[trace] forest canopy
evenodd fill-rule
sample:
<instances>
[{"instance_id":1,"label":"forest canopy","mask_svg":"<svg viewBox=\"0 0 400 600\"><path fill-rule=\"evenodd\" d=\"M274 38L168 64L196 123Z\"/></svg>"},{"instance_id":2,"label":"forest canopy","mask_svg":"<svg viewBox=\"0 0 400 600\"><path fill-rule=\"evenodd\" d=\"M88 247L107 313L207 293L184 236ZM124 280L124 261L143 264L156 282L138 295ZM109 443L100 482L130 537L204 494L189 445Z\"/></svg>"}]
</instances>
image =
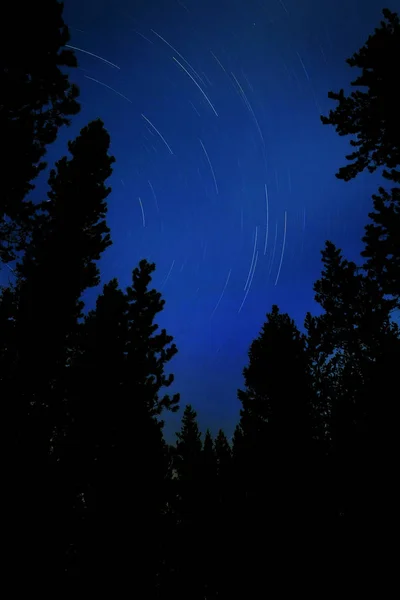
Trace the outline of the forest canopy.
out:
<instances>
[{"instance_id":1,"label":"forest canopy","mask_svg":"<svg viewBox=\"0 0 400 600\"><path fill-rule=\"evenodd\" d=\"M216 599L237 596L254 598L282 583L282 576L293 580L293 592L305 576L309 589L355 581L368 584L368 569L378 569L383 537L395 519L394 490L397 455L396 407L400 350L400 331L392 315L400 307L400 109L393 65L400 55L400 24L398 15L384 9L382 22L347 62L355 74L352 93L330 92L328 97L337 104L321 121L350 139L351 152L336 176L348 182L364 170L383 169L382 184L372 198L360 263L350 262L330 239L321 251L321 275L313 286L320 314L308 313L302 328L276 305L269 308L259 334L250 345L241 388L237 393L240 416L231 442L222 428L213 439L210 430L200 431L195 408L189 403L183 408L181 426L172 445L164 440L165 415L179 410L180 395L166 393L175 379L168 366L178 351L172 334L156 325L156 317L166 307L162 294L151 286L156 264L144 259L131 269L131 284L123 290L115 277L103 286L92 310L85 310L83 292L100 285L100 259L113 242L106 214L113 195L108 183L116 158L110 154L110 136L101 118L86 124L48 175L47 201L35 204L28 197L45 165L46 149L79 110L79 90L69 79L78 64L63 17L63 4L49 0L14 11L30 53L2 51L0 129L7 149L1 169L0 259L4 265L13 262L13 278L0 292L0 393L6 410L5 511L12 525L6 539L8 573L34 591L50 580L56 594L65 582L88 585L95 594L105 590L116 595L131 586L146 598Z\"/></svg>"}]
</instances>

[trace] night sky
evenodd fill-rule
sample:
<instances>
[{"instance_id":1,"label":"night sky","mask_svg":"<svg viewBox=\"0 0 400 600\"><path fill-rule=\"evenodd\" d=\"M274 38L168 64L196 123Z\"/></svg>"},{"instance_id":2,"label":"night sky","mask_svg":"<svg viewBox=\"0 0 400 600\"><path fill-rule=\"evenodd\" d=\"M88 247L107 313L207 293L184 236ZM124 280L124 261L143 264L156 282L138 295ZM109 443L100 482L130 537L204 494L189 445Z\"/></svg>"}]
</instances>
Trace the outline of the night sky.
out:
<instances>
[{"instance_id":1,"label":"night sky","mask_svg":"<svg viewBox=\"0 0 400 600\"><path fill-rule=\"evenodd\" d=\"M157 322L173 336L180 353L168 364L176 379L172 391L181 392L181 407L190 402L197 411L202 431L208 426L214 435L221 426L230 437L238 419L240 405L236 396L251 341L257 336L273 302L302 325L306 311L318 312L311 287L321 272L320 251L328 238L344 250L346 257L358 261L363 231L380 176L366 174L347 184L334 178L349 151L349 140L320 122L320 116L336 105L327 98L328 91L347 87L357 74L344 63L363 43L380 21L383 4L377 0L140 0L66 0L64 14L79 63L71 78L80 86L82 110L68 129L64 128L48 154L49 165L66 153L66 140L73 139L87 122L100 116L112 138L111 152L116 158L112 177L108 219L114 244L101 259L102 285L116 276L123 288L130 284L131 272L142 257L157 263L153 285L162 292L167 306ZM166 437L171 442L180 426L182 411L166 419ZM91 290L86 296L88 309L93 307L98 290ZM43 197L47 184L40 180L33 197ZM387 8L399 8L388 1Z\"/></svg>"}]
</instances>

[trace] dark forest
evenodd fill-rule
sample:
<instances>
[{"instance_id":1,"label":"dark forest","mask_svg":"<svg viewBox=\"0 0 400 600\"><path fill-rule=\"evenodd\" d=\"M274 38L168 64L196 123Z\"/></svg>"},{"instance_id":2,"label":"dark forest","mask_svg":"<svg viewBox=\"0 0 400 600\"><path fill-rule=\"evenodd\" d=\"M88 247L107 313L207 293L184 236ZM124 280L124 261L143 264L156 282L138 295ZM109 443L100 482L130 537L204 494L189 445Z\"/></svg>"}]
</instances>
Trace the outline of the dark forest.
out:
<instances>
[{"instance_id":1,"label":"dark forest","mask_svg":"<svg viewBox=\"0 0 400 600\"><path fill-rule=\"evenodd\" d=\"M172 333L158 327L157 316L164 308L164 298L151 286L155 264L144 260L132 268L131 286L122 290L116 278L104 285L93 310L85 311L82 294L100 283L99 259L112 242L107 220L108 182L116 157L111 156L107 124L98 119L87 124L49 173L47 200L35 204L29 199L37 177L46 167L46 150L80 110L78 87L70 82L69 73L78 66L63 16L63 5L55 0L41 0L39 7L28 5L18 14L19 37L25 41L19 52L2 42L0 125L3 146L0 203L0 268L9 270L9 281L0 291L0 391L3 409L3 499L5 571L14 590L41 591L47 586L58 596L69 586L75 593L120 596L133 593L142 598L205 600L239 597L252 598L302 591L320 596L336 593L365 593L389 581L392 570L389 557L394 540L398 430L396 413L399 396L400 333L394 317L400 306L400 112L397 65L400 55L400 23L398 15L384 8L382 22L347 62L354 71L353 92L326 92L336 106L320 124L332 126L339 136L350 136L351 151L335 176L349 182L365 170L382 172L382 184L372 198L359 264L349 261L331 239L321 251L321 275L314 285L315 299L322 311L318 316L308 313L301 328L275 305L266 308L266 318L250 348L237 396L241 413L231 443L222 429L215 437L199 430L196 411L190 404L180 407L179 394L167 394L174 379L168 364L178 351ZM181 428L173 445L166 442L163 431L165 414L182 410Z\"/></svg>"}]
</instances>

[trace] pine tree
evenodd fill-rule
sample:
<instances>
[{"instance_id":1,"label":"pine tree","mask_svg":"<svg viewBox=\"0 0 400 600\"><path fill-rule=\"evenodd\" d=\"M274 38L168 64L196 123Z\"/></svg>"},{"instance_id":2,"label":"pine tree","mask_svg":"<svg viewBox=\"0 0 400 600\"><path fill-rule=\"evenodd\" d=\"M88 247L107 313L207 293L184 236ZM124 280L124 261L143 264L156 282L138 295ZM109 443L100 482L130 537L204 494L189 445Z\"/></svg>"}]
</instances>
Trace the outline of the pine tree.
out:
<instances>
[{"instance_id":1,"label":"pine tree","mask_svg":"<svg viewBox=\"0 0 400 600\"><path fill-rule=\"evenodd\" d=\"M235 505L237 514L243 514L248 494L247 473L247 466L248 464L247 457L250 453L250 448L245 446L250 446L251 442L247 436L245 436L241 424L242 418L235 428L232 438L232 486L233 490L232 497L232 501Z\"/></svg>"},{"instance_id":2,"label":"pine tree","mask_svg":"<svg viewBox=\"0 0 400 600\"><path fill-rule=\"evenodd\" d=\"M353 263L343 259L340 251L331 242L327 242L322 257L324 267L321 278L315 283L316 300L325 311L318 317L308 320L309 335L318 352L322 375L329 385L330 409L330 435L336 468L335 489L338 513L353 521L362 522L363 518L372 519L378 505L376 496L370 488L372 478L380 480L379 489L381 494L384 487L378 472L383 470L383 464L392 464L390 456L395 453L395 445L390 425L391 406L396 372L395 365L400 355L398 327L390 320L391 303L385 297L374 279L367 277Z\"/></svg>"},{"instance_id":3,"label":"pine tree","mask_svg":"<svg viewBox=\"0 0 400 600\"><path fill-rule=\"evenodd\" d=\"M248 438L260 458L266 449L266 441L269 447L268 452L274 447L280 454L290 456L294 446L302 445L305 440L309 440L312 434L310 420L312 394L310 372L304 336L300 333L288 315L280 313L278 307L274 304L258 338L252 342L249 352L249 364L243 371L246 389L238 391L238 397L242 404L241 415L241 426L244 436Z\"/></svg>"},{"instance_id":4,"label":"pine tree","mask_svg":"<svg viewBox=\"0 0 400 600\"><path fill-rule=\"evenodd\" d=\"M345 158L352 163L340 169L336 177L348 181L366 169L371 172L383 167L383 177L397 186L386 191L382 186L373 198L373 211L369 215L371 222L365 227L363 257L367 259L362 269L343 259L340 252L330 243L323 252L324 272L315 286L316 298L325 311L320 317L308 321L313 345L321 365L320 372L327 374L325 386L328 390L331 418L331 435L336 506L347 534L344 551L351 545L352 551L350 559L353 564L354 554L363 558L363 572L367 563L376 570L379 559L374 553L374 548L384 546L382 532L390 527L397 509L394 505L393 473L396 467L393 458L398 452L395 402L396 373L400 358L399 329L389 316L400 300L400 187L400 114L396 100L397 80L391 64L400 53L400 23L398 15L386 9L382 12L385 19L366 43L348 62L349 66L359 68L362 72L352 85L361 88L346 97L343 91L328 96L339 104L322 122L334 126L339 135L353 135L350 145L356 150Z\"/></svg>"},{"instance_id":5,"label":"pine tree","mask_svg":"<svg viewBox=\"0 0 400 600\"><path fill-rule=\"evenodd\" d=\"M70 38L68 29L63 20L63 5L55 0L44 0L37 4L26 4L21 11L21 5L11 3L8 7L7 20L3 21L6 29L12 23L16 24L11 38L5 28L1 37L1 53L0 86L2 93L0 108L0 125L3 147L7 149L3 154L1 168L2 194L0 204L0 257L2 261L11 261L15 256L15 248L20 236L26 228L28 218L32 213L32 203L22 201L34 187L32 182L47 165L43 161L47 146L55 140L60 127L70 123L69 117L78 113L80 109L77 99L79 92L76 86L70 83L64 67L73 68L78 65L73 51L66 47Z\"/></svg>"},{"instance_id":6,"label":"pine tree","mask_svg":"<svg viewBox=\"0 0 400 600\"><path fill-rule=\"evenodd\" d=\"M254 581L261 585L262 560L251 544L251 532L257 531L257 535L265 540L263 559L270 565L269 576L274 576L279 554L283 549L283 540L290 545L292 552L302 535L312 536L313 514L313 491L317 475L310 462L313 446L313 426L312 422L313 390L305 336L301 334L290 317L274 305L258 337L252 342L249 352L249 364L244 370L245 390L238 390L238 397L242 404L240 415L240 428L235 431L234 450L235 464L239 464L241 480L245 495L242 517L238 526L241 536L236 544L246 549L246 556L242 555L243 564L237 564L234 572L246 571L240 584L245 590L246 581ZM289 563L286 568L294 568L295 564Z\"/></svg>"},{"instance_id":7,"label":"pine tree","mask_svg":"<svg viewBox=\"0 0 400 600\"><path fill-rule=\"evenodd\" d=\"M18 394L25 399L21 408L24 414L30 401L39 407L38 398L42 408L49 405L49 397L54 395L54 381L61 385L60 373L64 371L68 356L68 349L77 330L78 320L82 315L83 302L79 299L86 289L97 285L99 281L99 272L96 264L102 253L111 243L108 227L105 220L107 206L105 201L111 190L103 182L111 175L114 158L108 155L110 138L99 119L84 127L77 139L69 144L71 158L64 157L56 163L56 169L51 171L49 181L50 189L48 193L49 201L41 204L41 214L37 215L31 241L21 262L17 265L18 279L17 287L18 301L17 327L18 361ZM46 370L41 366L46 363Z\"/></svg>"},{"instance_id":8,"label":"pine tree","mask_svg":"<svg viewBox=\"0 0 400 600\"><path fill-rule=\"evenodd\" d=\"M216 503L215 501L214 529L216 538L223 541L224 547L222 551L219 544L213 545L214 575L214 585L221 596L226 595L231 588L228 582L232 579L231 572L236 559L233 555L237 540L235 527L240 521L238 517L241 507L235 496L233 463L232 458L232 451L224 431L220 428L214 442L214 449L217 465L217 478L215 486ZM235 588L233 584L232 595Z\"/></svg>"},{"instance_id":9,"label":"pine tree","mask_svg":"<svg viewBox=\"0 0 400 600\"><path fill-rule=\"evenodd\" d=\"M201 487L200 492L203 498L202 502L203 506L204 520L205 527L212 521L215 510L215 505L217 496L216 492L217 478L217 459L214 446L214 443L209 429L207 429L204 438L201 460L201 474L200 472L201 481L200 485Z\"/></svg>"},{"instance_id":10,"label":"pine tree","mask_svg":"<svg viewBox=\"0 0 400 600\"><path fill-rule=\"evenodd\" d=\"M366 259L364 267L369 275L376 279L382 291L394 299L393 307L400 308L400 254L399 250L400 244L400 188L392 188L389 192L380 187L379 193L373 196L374 209L369 215L371 221L365 228L365 235L362 240L366 246L361 254Z\"/></svg>"},{"instance_id":11,"label":"pine tree","mask_svg":"<svg viewBox=\"0 0 400 600\"><path fill-rule=\"evenodd\" d=\"M107 582L118 581L122 587L133 574L137 582L146 580L146 589L155 594L158 580L161 576L165 586L166 570L163 533L170 531L168 505L170 489L168 478L171 467L162 433L163 422L159 418L164 410L176 411L179 395L159 397L159 391L172 383L174 377L165 375L165 367L178 350L164 329L157 334L158 325L153 321L165 304L159 293L149 288L154 265L142 260L132 274L132 284L123 294L115 279L105 286L96 303L96 309L87 315L80 330L78 349L71 362L71 425L66 436L66 460L71 474L70 479L76 483L75 493L84 499L85 526L76 544L80 553L81 577L90 582L100 567L107 573ZM124 537L137 540L131 550L124 541ZM136 555L136 546L140 547L140 560Z\"/></svg>"},{"instance_id":12,"label":"pine tree","mask_svg":"<svg viewBox=\"0 0 400 600\"><path fill-rule=\"evenodd\" d=\"M217 464L217 471L218 477L222 483L223 482L230 477L231 468L232 462L232 451L228 441L224 432L222 429L219 429L217 436L214 443L214 450L216 458Z\"/></svg>"},{"instance_id":13,"label":"pine tree","mask_svg":"<svg viewBox=\"0 0 400 600\"><path fill-rule=\"evenodd\" d=\"M195 481L199 474L201 462L201 456L202 448L201 435L197 421L197 414L190 404L185 406L182 421L181 430L176 433L177 438L176 449L177 456L176 467L180 481L186 483L190 484Z\"/></svg>"},{"instance_id":14,"label":"pine tree","mask_svg":"<svg viewBox=\"0 0 400 600\"><path fill-rule=\"evenodd\" d=\"M65 438L56 450L60 453L61 460L66 461L72 476L76 495L82 494L86 495L85 505L89 502L88 496L94 484L92 480L94 465L102 463L117 442L118 424L110 409L110 398L115 397L113 408L117 409L117 394L123 383L128 337L128 303L126 295L120 290L116 279L112 279L109 283L104 285L102 294L98 296L95 309L88 313L79 327L68 370L68 408L70 417Z\"/></svg>"},{"instance_id":15,"label":"pine tree","mask_svg":"<svg viewBox=\"0 0 400 600\"><path fill-rule=\"evenodd\" d=\"M233 463L236 469L236 464L238 463L239 459L243 453L242 449L244 441L244 436L242 428L240 422L236 426L232 438L232 457Z\"/></svg>"},{"instance_id":16,"label":"pine tree","mask_svg":"<svg viewBox=\"0 0 400 600\"><path fill-rule=\"evenodd\" d=\"M169 387L173 382L175 377L171 374L166 376L164 371L165 365L177 354L177 347L172 343L173 339L163 328L158 334L153 335L158 329L158 325L154 321L157 314L163 310L165 303L160 293L153 289L149 290L148 287L151 281L151 275L155 269L155 265L142 259L138 268L134 269L132 277L133 285L127 288L127 296L129 304L128 318L129 316L130 339L127 350L127 376L131 393L133 385L136 394L144 400L151 416L156 417L160 416L164 410L175 412L179 409L179 394L175 394L171 397L166 393L161 399L159 395L160 389Z\"/></svg>"},{"instance_id":17,"label":"pine tree","mask_svg":"<svg viewBox=\"0 0 400 600\"><path fill-rule=\"evenodd\" d=\"M202 460L204 473L205 478L213 481L216 475L216 459L213 440L209 429L207 429L204 438L202 454L203 452L203 456Z\"/></svg>"},{"instance_id":18,"label":"pine tree","mask_svg":"<svg viewBox=\"0 0 400 600\"><path fill-rule=\"evenodd\" d=\"M362 48L346 61L350 67L359 69L363 72L352 82L351 86L365 88L366 91L355 90L346 98L343 88L339 93L329 92L328 97L338 102L336 109L330 111L328 117L321 116L322 123L334 126L338 134L342 136L349 135L356 136L356 140L352 139L350 144L356 150L345 159L355 162L339 169L336 177L349 181L367 168L371 173L379 167L385 167L384 176L389 180L400 183L400 150L399 146L400 132L400 116L397 99L398 81L392 65L400 53L400 22L397 14L384 9L383 13L384 19Z\"/></svg>"},{"instance_id":19,"label":"pine tree","mask_svg":"<svg viewBox=\"0 0 400 600\"><path fill-rule=\"evenodd\" d=\"M176 467L179 484L179 526L176 531L176 553L178 566L174 590L177 597L182 599L188 596L198 599L205 597L205 588L208 577L209 568L205 569L205 564L209 564L202 555L202 549L197 542L204 535L203 502L203 479L203 445L201 439L201 434L197 421L197 414L190 404L185 406L182 419L181 430L176 433L177 438L176 447Z\"/></svg>"},{"instance_id":20,"label":"pine tree","mask_svg":"<svg viewBox=\"0 0 400 600\"><path fill-rule=\"evenodd\" d=\"M328 117L321 117L322 123L334 126L340 136L353 135L350 144L356 150L345 158L353 162L339 169L336 177L349 181L366 169L371 172L382 167L384 179L400 185L400 114L397 99L398 78L393 70L393 65L400 53L400 21L397 14L383 9L384 20L369 38L364 46L347 61L350 66L361 70L361 74L352 82L352 86L365 89L352 92L349 96L345 96L343 89L338 93L329 92L328 97L338 102L338 106L330 112ZM393 296L398 305L400 300L400 187L393 187L389 191L380 186L378 194L373 196L374 210L369 215L371 222L366 226L363 241L366 245L361 255L367 259L365 267L370 277L376 278L384 293Z\"/></svg>"},{"instance_id":21,"label":"pine tree","mask_svg":"<svg viewBox=\"0 0 400 600\"><path fill-rule=\"evenodd\" d=\"M37 576L48 569L52 560L56 561L65 537L50 524L54 520L63 497L63 478L58 459L53 450L58 438L62 437L67 421L66 391L69 354L77 332L83 304L80 298L85 289L98 284L99 274L96 262L111 242L105 218L107 210L105 201L111 190L105 186L105 180L111 175L114 158L108 155L110 139L101 121L94 121L84 128L76 140L69 143L71 158L63 157L50 172L48 201L42 204L35 218L32 238L21 261L17 266L15 333L15 361L12 377L7 379L6 393L10 399L13 465L15 473L19 473L19 479L14 488L14 506L20 520L26 528L27 539L35 540L35 524L42 527L40 539L44 545L39 549L26 544L27 558ZM60 529L64 530L63 521L58 521ZM50 540L50 530L54 533Z\"/></svg>"},{"instance_id":22,"label":"pine tree","mask_svg":"<svg viewBox=\"0 0 400 600\"><path fill-rule=\"evenodd\" d=\"M217 506L218 499L217 480L217 466L213 440L209 429L207 429L204 438L201 463L201 480L199 486L198 498L196 511L198 524L198 529L201 534L203 540L215 538L220 538L220 527L221 523L218 519ZM215 545L208 546L202 541L199 559L201 567L200 573L203 579L204 591L203 598L215 598L219 583L218 583L221 566L221 562L220 549Z\"/></svg>"}]
</instances>

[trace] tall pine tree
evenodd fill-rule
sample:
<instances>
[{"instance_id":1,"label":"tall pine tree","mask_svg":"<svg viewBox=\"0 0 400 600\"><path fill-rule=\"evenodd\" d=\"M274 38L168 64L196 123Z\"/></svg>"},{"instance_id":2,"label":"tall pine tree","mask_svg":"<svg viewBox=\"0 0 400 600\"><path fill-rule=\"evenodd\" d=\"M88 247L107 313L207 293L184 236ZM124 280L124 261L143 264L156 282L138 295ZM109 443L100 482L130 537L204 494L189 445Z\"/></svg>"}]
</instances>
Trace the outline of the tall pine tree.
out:
<instances>
[{"instance_id":1,"label":"tall pine tree","mask_svg":"<svg viewBox=\"0 0 400 600\"><path fill-rule=\"evenodd\" d=\"M390 319L391 305L374 279L368 277L353 263L343 258L341 251L328 241L321 255L324 267L321 278L315 283L316 300L322 307L324 312L318 317L308 320L309 335L318 353L323 375L330 398L330 437L336 465L336 479L337 511L348 519L361 521L365 518L371 519L378 506L378 498L370 488L373 478L378 478L380 495L384 485L379 474L383 469L382 464L391 465L391 457L396 451L395 437L390 425L393 421L393 391L395 384L396 364L400 355L400 343L398 326Z\"/></svg>"},{"instance_id":2,"label":"tall pine tree","mask_svg":"<svg viewBox=\"0 0 400 600\"><path fill-rule=\"evenodd\" d=\"M351 135L357 138L350 141L351 146L356 150L345 158L353 162L339 169L336 177L349 181L367 168L371 173L380 167L384 167L384 175L387 179L400 184L400 174L398 170L400 163L400 150L399 146L400 130L400 117L397 100L398 78L393 70L393 65L400 52L400 22L397 14L384 8L383 13L384 19L362 48L346 61L350 67L360 69L362 73L351 83L353 87L362 88L366 91L354 91L346 97L342 88L338 93L329 92L328 97L338 103L337 107L329 112L328 117L321 116L322 123L334 126L338 134L342 136Z\"/></svg>"},{"instance_id":3,"label":"tall pine tree","mask_svg":"<svg viewBox=\"0 0 400 600\"><path fill-rule=\"evenodd\" d=\"M260 459L257 469L261 469L266 460L272 469L276 460L283 461L287 469L291 461L298 460L310 442L312 435L311 413L312 409L312 390L310 372L304 337L287 314L280 313L278 307L274 304L258 338L252 342L249 352L249 364L244 370L245 390L238 390L238 397L242 404L240 424L243 432L245 444L255 456L251 459L254 467ZM254 481L262 484L260 478L255 476Z\"/></svg>"},{"instance_id":4,"label":"tall pine tree","mask_svg":"<svg viewBox=\"0 0 400 600\"><path fill-rule=\"evenodd\" d=\"M178 408L179 394L159 396L160 391L172 384L173 376L165 374L165 367L177 351L171 337L153 321L165 305L159 293L149 288L154 265L142 260L132 274L132 286L122 293L115 279L105 286L96 303L96 309L89 313L80 329L77 348L70 367L71 423L64 442L64 461L68 465L70 481L74 483L76 496L82 499L80 509L84 524L74 541L82 579L89 582L102 567L107 584L117 580L122 588L134 574L137 583L142 582L150 594L155 594L160 576L165 580L165 563L161 550L164 546L163 533L170 530L165 525L169 490L168 479L171 467L162 433L163 422L160 418L164 410L174 411Z\"/></svg>"},{"instance_id":5,"label":"tall pine tree","mask_svg":"<svg viewBox=\"0 0 400 600\"><path fill-rule=\"evenodd\" d=\"M68 29L63 20L63 4L53 0L44 0L37 4L29 3L22 8L17 4L9 4L0 43L1 51L0 87L2 91L0 106L0 127L4 151L1 163L2 192L0 199L0 260L11 261L15 256L15 250L18 240L17 233L22 234L26 229L28 216L32 214L32 205L23 201L34 186L32 182L47 165L43 160L47 146L55 140L60 127L70 123L69 117L78 113L80 107L77 101L78 88L70 82L64 67L71 68L78 66L73 49L66 47L70 38ZM11 37L8 31L10 22L15 25Z\"/></svg>"},{"instance_id":6,"label":"tall pine tree","mask_svg":"<svg viewBox=\"0 0 400 600\"><path fill-rule=\"evenodd\" d=\"M101 121L94 121L84 128L75 141L68 143L71 156L62 158L50 172L48 202L43 202L35 218L31 242L17 268L15 327L15 362L9 376L3 377L3 393L9 398L10 412L10 445L14 475L18 472L18 481L13 488L14 509L27 540L25 568L29 564L37 577L44 573L56 559L63 536L54 527L54 522L64 523L56 517L62 496L63 480L59 462L53 451L57 438L62 437L67 421L66 391L69 354L74 342L83 305L80 298L85 289L97 285L99 274L96 262L111 242L105 218L107 210L106 199L111 190L105 186L105 180L111 175L114 158L108 154L110 138Z\"/></svg>"},{"instance_id":7,"label":"tall pine tree","mask_svg":"<svg viewBox=\"0 0 400 600\"><path fill-rule=\"evenodd\" d=\"M260 584L264 561L270 566L268 577L274 577L281 560L281 552L288 554L288 543L292 552L298 551L299 531L312 537L313 503L313 491L317 474L311 463L313 443L313 389L305 336L301 334L290 317L274 305L258 337L252 342L249 352L249 364L244 370L245 389L238 391L238 397L242 404L239 427L235 432L234 449L235 464L240 468L235 474L242 489L242 515L236 529L241 534L236 543L247 550L240 560L236 559L235 573L246 572L238 586L246 590L246 582L253 581L255 587ZM259 555L252 542L255 534L265 540L263 556ZM295 563L285 563L286 568L294 569Z\"/></svg>"},{"instance_id":8,"label":"tall pine tree","mask_svg":"<svg viewBox=\"0 0 400 600\"><path fill-rule=\"evenodd\" d=\"M202 556L202 547L199 541L204 534L203 523L203 472L204 458L203 445L197 419L197 413L190 404L185 406L180 431L176 433L177 438L176 447L176 467L179 485L178 526L176 532L176 554L178 565L174 587L176 596L183 599L189 595L194 598L204 598L208 572L205 572L205 560L207 556Z\"/></svg>"},{"instance_id":9,"label":"tall pine tree","mask_svg":"<svg viewBox=\"0 0 400 600\"><path fill-rule=\"evenodd\" d=\"M338 106L329 113L328 117L321 117L322 123L334 126L340 136L352 135L350 143L355 151L345 158L351 163L340 168L337 174L338 178L349 181L366 169L372 173L378 168L383 168L383 175L386 180L397 185L389 190L379 187L379 193L373 196L374 210L369 214L371 221L366 227L364 239L365 247L362 254L366 259L365 267L369 275L376 278L384 292L393 296L399 304L400 298L400 187L400 113L397 100L398 77L392 67L400 53L400 21L397 14L384 8L383 13L384 19L362 48L346 61L349 65L360 70L361 74L352 82L352 86L359 88L346 97L342 88L339 93L329 92L328 97L337 102Z\"/></svg>"}]
</instances>

